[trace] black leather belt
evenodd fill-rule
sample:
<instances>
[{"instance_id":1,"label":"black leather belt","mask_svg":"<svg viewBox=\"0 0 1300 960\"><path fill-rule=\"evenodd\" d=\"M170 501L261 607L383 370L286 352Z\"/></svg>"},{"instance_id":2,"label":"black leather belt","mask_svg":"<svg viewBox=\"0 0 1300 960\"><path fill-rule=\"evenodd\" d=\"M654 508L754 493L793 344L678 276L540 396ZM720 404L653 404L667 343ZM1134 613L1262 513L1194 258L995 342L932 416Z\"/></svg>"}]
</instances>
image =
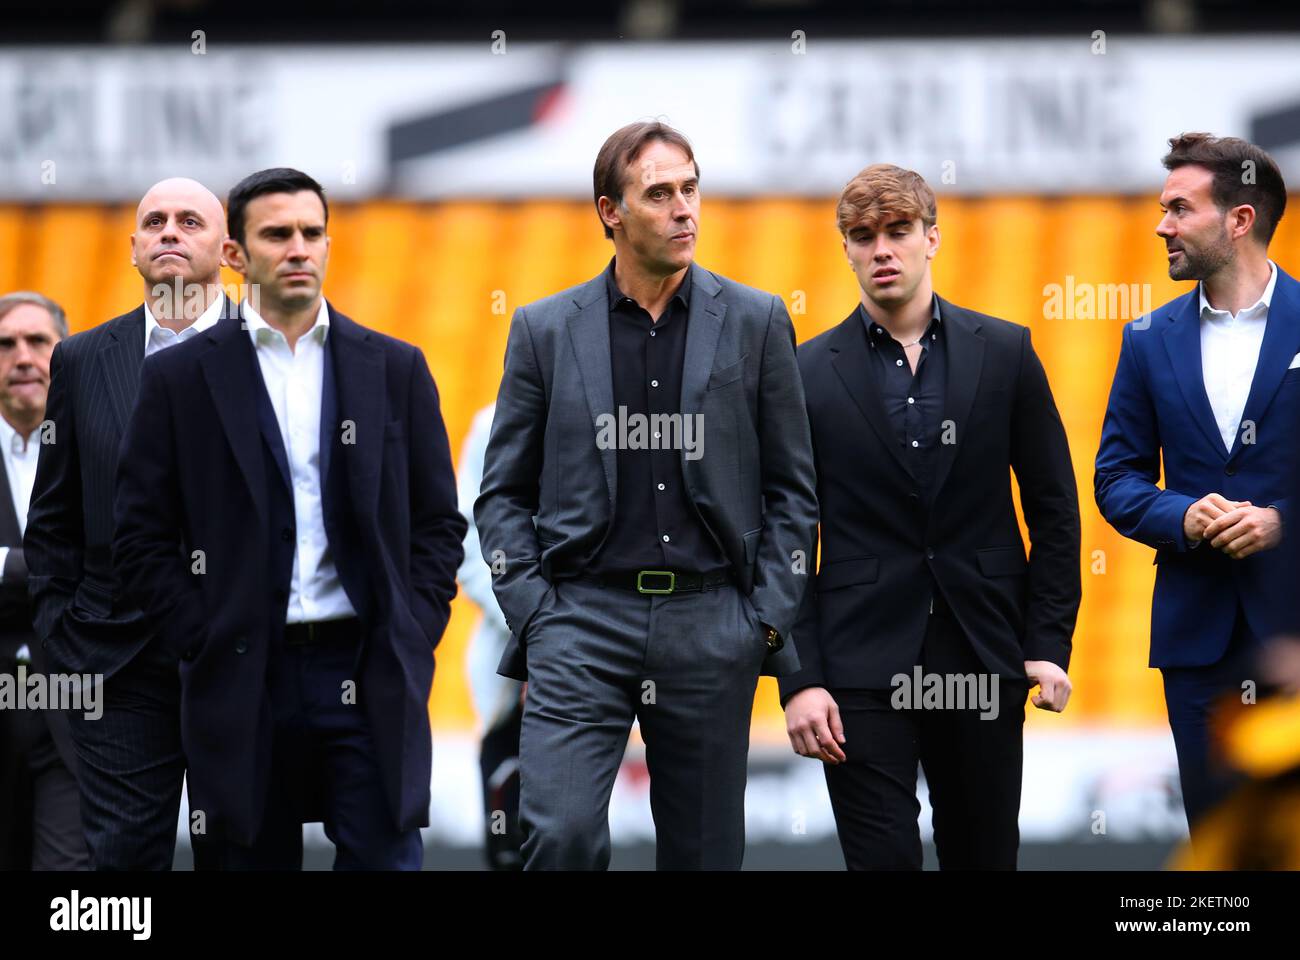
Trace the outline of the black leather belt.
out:
<instances>
[{"instance_id":1,"label":"black leather belt","mask_svg":"<svg viewBox=\"0 0 1300 960\"><path fill-rule=\"evenodd\" d=\"M730 571L712 574L659 570L640 570L636 571L622 571L599 574L579 574L572 578L608 587L630 590L644 594L661 595L684 592L697 592L717 588L735 581Z\"/></svg>"},{"instance_id":2,"label":"black leather belt","mask_svg":"<svg viewBox=\"0 0 1300 960\"><path fill-rule=\"evenodd\" d=\"M287 624L285 628L285 644L291 646L301 646L355 641L360 635L360 624L357 616L323 621Z\"/></svg>"}]
</instances>

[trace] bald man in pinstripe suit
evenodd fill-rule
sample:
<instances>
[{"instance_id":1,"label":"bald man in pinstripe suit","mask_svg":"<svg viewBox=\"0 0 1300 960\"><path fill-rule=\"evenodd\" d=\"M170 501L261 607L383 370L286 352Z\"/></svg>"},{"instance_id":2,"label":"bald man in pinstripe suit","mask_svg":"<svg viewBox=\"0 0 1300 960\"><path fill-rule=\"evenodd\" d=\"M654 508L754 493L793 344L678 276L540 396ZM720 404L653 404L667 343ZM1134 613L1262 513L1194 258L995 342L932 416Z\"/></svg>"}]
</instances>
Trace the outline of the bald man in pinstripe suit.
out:
<instances>
[{"instance_id":1,"label":"bald man in pinstripe suit","mask_svg":"<svg viewBox=\"0 0 1300 960\"><path fill-rule=\"evenodd\" d=\"M200 183L180 178L162 181L148 191L138 206L131 261L144 280L145 302L132 311L59 343L52 354L47 417L54 429L43 440L23 545L36 630L54 670L103 675L101 718L72 715L72 737L79 764L82 822L94 870L166 870L172 866L185 764L179 726L180 685L177 659L169 657L147 626L143 613L126 599L111 564L114 482L121 436L134 406L143 358L208 328L235 309L220 289L221 247L227 227L221 202Z\"/></svg>"}]
</instances>

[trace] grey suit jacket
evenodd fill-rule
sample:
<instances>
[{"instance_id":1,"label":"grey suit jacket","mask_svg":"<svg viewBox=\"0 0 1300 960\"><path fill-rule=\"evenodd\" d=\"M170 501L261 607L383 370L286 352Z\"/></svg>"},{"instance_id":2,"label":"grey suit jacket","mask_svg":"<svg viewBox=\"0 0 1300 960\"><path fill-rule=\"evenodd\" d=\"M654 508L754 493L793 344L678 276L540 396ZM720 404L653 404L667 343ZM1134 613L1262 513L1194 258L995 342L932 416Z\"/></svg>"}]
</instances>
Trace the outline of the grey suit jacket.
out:
<instances>
[{"instance_id":1,"label":"grey suit jacket","mask_svg":"<svg viewBox=\"0 0 1300 960\"><path fill-rule=\"evenodd\" d=\"M702 443L697 459L680 452L687 492L706 528L717 540L761 621L779 630L787 643L764 662L764 674L785 676L800 667L790 635L807 582L818 516L812 448L792 324L781 299L693 266L681 398L683 416L701 415ZM609 530L617 498L617 450L597 445L599 417L618 414L613 405L608 301L603 276L516 310L509 333L505 362L475 515L483 557L493 569L494 590L512 634L498 672L525 680L526 627L550 591L552 570L581 570L596 556Z\"/></svg>"}]
</instances>

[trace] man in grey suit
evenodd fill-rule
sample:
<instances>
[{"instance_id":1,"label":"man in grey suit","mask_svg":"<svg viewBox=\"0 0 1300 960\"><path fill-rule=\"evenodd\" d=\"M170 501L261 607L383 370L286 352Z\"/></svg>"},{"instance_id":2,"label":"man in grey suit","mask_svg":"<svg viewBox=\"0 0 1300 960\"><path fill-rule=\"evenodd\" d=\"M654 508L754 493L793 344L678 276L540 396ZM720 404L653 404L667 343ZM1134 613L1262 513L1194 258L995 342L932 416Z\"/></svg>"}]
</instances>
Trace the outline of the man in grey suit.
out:
<instances>
[{"instance_id":1,"label":"man in grey suit","mask_svg":"<svg viewBox=\"0 0 1300 960\"><path fill-rule=\"evenodd\" d=\"M607 803L634 718L645 742L660 869L739 869L744 852L744 795L750 717L758 675L794 673L799 663L789 636L806 584L817 514L811 444L791 322L780 298L730 281L693 264L699 217L699 170L687 139L662 123L623 126L605 142L594 165L594 201L616 255L601 276L515 311L476 513L483 555L494 573L494 588L512 635L499 671L528 682L520 745L522 821L526 869L604 869L610 860Z\"/></svg>"}]
</instances>

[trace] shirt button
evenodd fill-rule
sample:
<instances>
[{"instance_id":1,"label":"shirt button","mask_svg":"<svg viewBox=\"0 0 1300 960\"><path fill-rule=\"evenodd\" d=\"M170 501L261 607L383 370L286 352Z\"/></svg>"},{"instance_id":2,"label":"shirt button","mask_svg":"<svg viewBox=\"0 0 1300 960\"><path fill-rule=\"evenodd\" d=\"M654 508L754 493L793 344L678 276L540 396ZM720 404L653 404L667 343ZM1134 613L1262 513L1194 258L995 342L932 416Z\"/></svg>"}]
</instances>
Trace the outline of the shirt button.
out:
<instances>
[{"instance_id":1,"label":"shirt button","mask_svg":"<svg viewBox=\"0 0 1300 960\"><path fill-rule=\"evenodd\" d=\"M897 359L896 362L896 366L902 366L903 362L903 360L901 359Z\"/></svg>"},{"instance_id":2,"label":"shirt button","mask_svg":"<svg viewBox=\"0 0 1300 960\"><path fill-rule=\"evenodd\" d=\"M652 380L651 382L651 386L653 387L657 387L658 385L658 381L656 380Z\"/></svg>"},{"instance_id":3,"label":"shirt button","mask_svg":"<svg viewBox=\"0 0 1300 960\"><path fill-rule=\"evenodd\" d=\"M666 534L662 536L662 540L665 542L669 542L670 540L670 536Z\"/></svg>"},{"instance_id":4,"label":"shirt button","mask_svg":"<svg viewBox=\"0 0 1300 960\"><path fill-rule=\"evenodd\" d=\"M919 442L915 440L914 439L911 443L912 447L916 448L917 447L919 446Z\"/></svg>"},{"instance_id":5,"label":"shirt button","mask_svg":"<svg viewBox=\"0 0 1300 960\"><path fill-rule=\"evenodd\" d=\"M907 400L908 404L914 404L915 402L914 398L912 397L908 397Z\"/></svg>"},{"instance_id":6,"label":"shirt button","mask_svg":"<svg viewBox=\"0 0 1300 960\"><path fill-rule=\"evenodd\" d=\"M657 485L657 489L661 491L665 490L665 485L664 483L660 483L658 484Z\"/></svg>"}]
</instances>

